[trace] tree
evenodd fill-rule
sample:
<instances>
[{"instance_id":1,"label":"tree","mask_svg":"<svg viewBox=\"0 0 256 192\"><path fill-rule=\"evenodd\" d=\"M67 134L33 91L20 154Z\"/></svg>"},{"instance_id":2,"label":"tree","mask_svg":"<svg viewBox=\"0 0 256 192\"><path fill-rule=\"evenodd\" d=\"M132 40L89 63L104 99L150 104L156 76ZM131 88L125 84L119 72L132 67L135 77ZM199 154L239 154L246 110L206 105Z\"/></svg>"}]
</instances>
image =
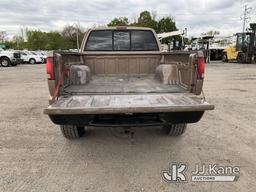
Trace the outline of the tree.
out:
<instances>
[{"instance_id":1,"label":"tree","mask_svg":"<svg viewBox=\"0 0 256 192\"><path fill-rule=\"evenodd\" d=\"M6 34L7 35L5 31L0 31L0 43L4 43L6 38Z\"/></svg>"},{"instance_id":2,"label":"tree","mask_svg":"<svg viewBox=\"0 0 256 192\"><path fill-rule=\"evenodd\" d=\"M27 44L27 48L30 50L52 50L63 49L67 49L71 48L60 33L58 32L50 32L32 31L27 31L27 39L28 37Z\"/></svg>"},{"instance_id":3,"label":"tree","mask_svg":"<svg viewBox=\"0 0 256 192\"><path fill-rule=\"evenodd\" d=\"M47 36L45 32L42 32L38 30L33 30L35 31L27 31L27 41L28 49L33 50L39 49L41 50L45 49L45 45L47 40Z\"/></svg>"},{"instance_id":4,"label":"tree","mask_svg":"<svg viewBox=\"0 0 256 192\"><path fill-rule=\"evenodd\" d=\"M125 26L129 25L129 22L127 17L118 17L117 19L117 17L113 19L107 26L110 26L108 27L113 26Z\"/></svg>"},{"instance_id":5,"label":"tree","mask_svg":"<svg viewBox=\"0 0 256 192\"><path fill-rule=\"evenodd\" d=\"M142 12L141 12L139 17L136 23L132 24L133 25L143 27L147 27L152 28L156 31L158 30L157 27L158 24L156 20L154 20L150 12L148 11L144 11Z\"/></svg>"},{"instance_id":6,"label":"tree","mask_svg":"<svg viewBox=\"0 0 256 192\"><path fill-rule=\"evenodd\" d=\"M157 18L157 13L155 12L149 13L151 12L144 10L146 11L144 11L140 13L138 18L135 18L135 20L133 23L129 23L128 18L126 17L117 17L113 19L112 20L108 25L109 26L119 26L121 25L130 26L147 27L152 28L158 33L169 32L177 30L176 25L173 18L169 17L164 17L159 20L159 21L155 18Z\"/></svg>"},{"instance_id":7,"label":"tree","mask_svg":"<svg viewBox=\"0 0 256 192\"><path fill-rule=\"evenodd\" d=\"M211 36L218 35L221 33L218 31L211 30L205 33L200 34L202 35L207 35Z\"/></svg>"},{"instance_id":8,"label":"tree","mask_svg":"<svg viewBox=\"0 0 256 192\"><path fill-rule=\"evenodd\" d=\"M48 32L47 35L46 39L45 50L54 50L63 49L67 49L69 48L65 45L65 41L64 39L59 32Z\"/></svg>"},{"instance_id":9,"label":"tree","mask_svg":"<svg viewBox=\"0 0 256 192\"><path fill-rule=\"evenodd\" d=\"M158 33L169 32L178 30L177 29L176 24L171 17L163 17L163 18L159 20L157 30Z\"/></svg>"},{"instance_id":10,"label":"tree","mask_svg":"<svg viewBox=\"0 0 256 192\"><path fill-rule=\"evenodd\" d=\"M69 26L64 27L63 31L61 33L65 40L67 44L67 47L72 48L77 48L77 34L78 32L79 42L80 44L83 38L83 35L84 33L80 27L78 26L74 27L76 26L69 25Z\"/></svg>"},{"instance_id":11,"label":"tree","mask_svg":"<svg viewBox=\"0 0 256 192\"><path fill-rule=\"evenodd\" d=\"M12 48L20 50L25 48L26 47L26 43L25 43L23 38L21 36L17 35L12 38L12 42L13 44L10 44L6 46L11 46L12 45Z\"/></svg>"}]
</instances>

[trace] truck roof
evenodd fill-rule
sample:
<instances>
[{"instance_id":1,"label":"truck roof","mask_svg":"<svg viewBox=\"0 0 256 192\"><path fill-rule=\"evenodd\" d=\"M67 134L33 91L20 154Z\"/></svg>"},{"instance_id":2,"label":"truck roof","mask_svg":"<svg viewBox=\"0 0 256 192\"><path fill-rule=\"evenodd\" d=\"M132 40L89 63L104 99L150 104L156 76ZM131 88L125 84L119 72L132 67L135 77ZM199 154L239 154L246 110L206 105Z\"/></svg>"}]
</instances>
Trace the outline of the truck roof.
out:
<instances>
[{"instance_id":1,"label":"truck roof","mask_svg":"<svg viewBox=\"0 0 256 192\"><path fill-rule=\"evenodd\" d=\"M91 30L146 30L155 31L151 28L145 27L141 27L127 26L117 26L113 27L99 27L89 29Z\"/></svg>"}]
</instances>

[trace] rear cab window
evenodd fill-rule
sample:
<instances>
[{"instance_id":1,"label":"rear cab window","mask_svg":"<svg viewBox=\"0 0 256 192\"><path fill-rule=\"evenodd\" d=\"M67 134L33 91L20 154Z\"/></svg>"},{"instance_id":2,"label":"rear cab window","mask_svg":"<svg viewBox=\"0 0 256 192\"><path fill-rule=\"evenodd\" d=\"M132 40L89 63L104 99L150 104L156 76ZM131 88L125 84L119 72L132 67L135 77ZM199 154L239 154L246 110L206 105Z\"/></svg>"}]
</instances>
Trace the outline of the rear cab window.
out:
<instances>
[{"instance_id":1,"label":"rear cab window","mask_svg":"<svg viewBox=\"0 0 256 192\"><path fill-rule=\"evenodd\" d=\"M159 51L159 48L157 42L153 33L149 30L94 30L96 31L91 31L87 40L84 51Z\"/></svg>"},{"instance_id":2,"label":"rear cab window","mask_svg":"<svg viewBox=\"0 0 256 192\"><path fill-rule=\"evenodd\" d=\"M93 31L91 32L86 44L86 50L95 51L111 51L112 49L112 31Z\"/></svg>"},{"instance_id":3,"label":"rear cab window","mask_svg":"<svg viewBox=\"0 0 256 192\"><path fill-rule=\"evenodd\" d=\"M129 45L131 44L130 41L130 32L128 31L113 31L113 36L114 50L117 51L126 51L130 50L131 46Z\"/></svg>"}]
</instances>

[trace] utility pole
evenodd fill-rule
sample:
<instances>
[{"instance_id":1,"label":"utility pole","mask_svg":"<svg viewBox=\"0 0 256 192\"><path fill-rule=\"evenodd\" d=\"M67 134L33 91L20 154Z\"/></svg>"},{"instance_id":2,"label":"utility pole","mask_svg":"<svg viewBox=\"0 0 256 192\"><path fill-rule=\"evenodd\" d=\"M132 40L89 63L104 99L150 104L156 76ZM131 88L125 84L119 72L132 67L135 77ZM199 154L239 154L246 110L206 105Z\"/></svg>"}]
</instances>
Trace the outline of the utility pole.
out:
<instances>
[{"instance_id":1,"label":"utility pole","mask_svg":"<svg viewBox=\"0 0 256 192\"><path fill-rule=\"evenodd\" d=\"M79 53L79 24L77 24L77 47Z\"/></svg>"},{"instance_id":2,"label":"utility pole","mask_svg":"<svg viewBox=\"0 0 256 192\"><path fill-rule=\"evenodd\" d=\"M244 46L245 38L246 37L245 32L245 27L246 23L249 18L248 16L247 18L247 14L250 12L248 11L252 8L248 8L246 3L244 7L244 12L243 16L242 20L243 18L243 27L242 31L243 29L242 40L242 46Z\"/></svg>"},{"instance_id":3,"label":"utility pole","mask_svg":"<svg viewBox=\"0 0 256 192\"><path fill-rule=\"evenodd\" d=\"M245 30L246 17L247 11L247 5L245 5L244 13L243 20L243 34Z\"/></svg>"},{"instance_id":4,"label":"utility pole","mask_svg":"<svg viewBox=\"0 0 256 192\"><path fill-rule=\"evenodd\" d=\"M245 31L245 27L247 20L251 17L247 17L247 14L250 12L248 11L252 9L248 7L247 4L243 7L245 7L244 10L243 19L242 17L243 21L243 34Z\"/></svg>"}]
</instances>

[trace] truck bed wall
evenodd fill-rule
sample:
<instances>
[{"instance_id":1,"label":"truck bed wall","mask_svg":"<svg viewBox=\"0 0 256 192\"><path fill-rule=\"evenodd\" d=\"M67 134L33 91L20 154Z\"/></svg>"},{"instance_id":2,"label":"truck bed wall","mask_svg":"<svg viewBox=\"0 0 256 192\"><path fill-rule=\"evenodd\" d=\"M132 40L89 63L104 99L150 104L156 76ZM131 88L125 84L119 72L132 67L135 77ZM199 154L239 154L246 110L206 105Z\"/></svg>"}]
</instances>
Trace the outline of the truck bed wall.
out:
<instances>
[{"instance_id":1,"label":"truck bed wall","mask_svg":"<svg viewBox=\"0 0 256 192\"><path fill-rule=\"evenodd\" d=\"M123 53L117 54L99 54L95 53L85 54L79 54L61 53L61 60L64 61L65 65L67 68L73 65L86 65L90 68L92 75L111 75L120 74L129 75L136 74L134 75L143 74L154 74L158 65L163 64L169 64L176 65L178 69L178 75L180 79L179 83L189 91L194 92L195 87L191 86L196 84L195 63L196 57L196 53L186 52L176 52L172 53L151 54L153 53L145 54L132 53L128 54ZM59 63L57 62L55 66L55 75L58 76L58 69ZM196 92L201 92L201 90L199 91ZM64 80L65 82L69 82Z\"/></svg>"},{"instance_id":2,"label":"truck bed wall","mask_svg":"<svg viewBox=\"0 0 256 192\"><path fill-rule=\"evenodd\" d=\"M158 65L160 65L160 59L161 59L160 55L140 55L142 56L134 55L121 55L117 57L115 56L99 56L96 55L92 56L83 56L83 63L88 66L91 70L92 74L97 74L95 75L104 74L106 75L111 74L142 74L155 73L155 70Z\"/></svg>"},{"instance_id":3,"label":"truck bed wall","mask_svg":"<svg viewBox=\"0 0 256 192\"><path fill-rule=\"evenodd\" d=\"M84 64L88 66L93 74L140 74L155 73L155 69L158 65L163 64L176 64L182 68L185 66L189 66L191 61L190 60L191 52L178 52L176 53L154 54L113 54L67 54L69 53L62 54L62 58L66 64Z\"/></svg>"}]
</instances>

